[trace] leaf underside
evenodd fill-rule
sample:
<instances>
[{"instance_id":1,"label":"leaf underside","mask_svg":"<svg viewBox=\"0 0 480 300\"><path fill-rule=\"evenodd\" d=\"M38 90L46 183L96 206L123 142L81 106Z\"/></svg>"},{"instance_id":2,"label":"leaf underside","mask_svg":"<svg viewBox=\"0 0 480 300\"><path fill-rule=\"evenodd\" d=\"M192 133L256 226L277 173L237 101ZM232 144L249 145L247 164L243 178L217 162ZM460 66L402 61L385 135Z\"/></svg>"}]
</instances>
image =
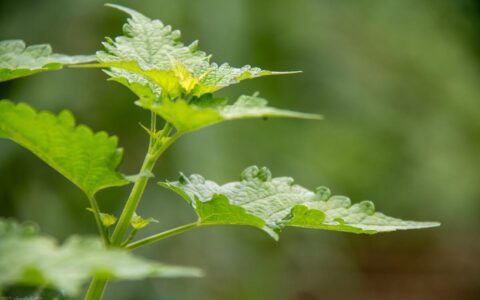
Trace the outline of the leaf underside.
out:
<instances>
[{"instance_id":1,"label":"leaf underside","mask_svg":"<svg viewBox=\"0 0 480 300\"><path fill-rule=\"evenodd\" d=\"M25 103L16 105L7 100L0 100L0 138L7 138L27 149L71 181L88 195L92 196L98 191L108 187L125 185L129 183L116 170L122 158L122 149L117 148L118 141L115 136L110 137L105 132L93 133L91 129L82 125L76 127L74 118L70 112L64 111L57 115L46 112L37 112Z\"/></svg>"},{"instance_id":2,"label":"leaf underside","mask_svg":"<svg viewBox=\"0 0 480 300\"><path fill-rule=\"evenodd\" d=\"M162 104L153 106L152 110L174 125L179 132L188 132L229 120L257 118L291 118L314 119L321 119L319 115L303 113L269 107L266 100L257 96L240 96L236 102L232 104L226 104L226 99L222 102L217 102L211 94L207 94L190 104L182 100L174 102L165 99Z\"/></svg>"},{"instance_id":3,"label":"leaf underside","mask_svg":"<svg viewBox=\"0 0 480 300\"><path fill-rule=\"evenodd\" d=\"M219 185L214 182L206 180L200 175L182 176L178 182L164 182L159 184L181 195L196 211L199 218L198 223L205 225L226 224L249 225L262 229L272 237L277 240L282 230L287 226L370 234L400 230L415 229L434 227L441 224L434 222L425 222L407 221L391 217L375 211L374 204L370 201L364 201L352 205L349 198L342 196L332 196L328 188L320 187L313 192L299 185L295 184L292 178L286 177L272 178L270 171L266 168L252 166L242 172L241 181Z\"/></svg>"},{"instance_id":4,"label":"leaf underside","mask_svg":"<svg viewBox=\"0 0 480 300\"><path fill-rule=\"evenodd\" d=\"M70 296L78 295L83 285L94 275L104 279L123 280L135 280L150 277L196 277L201 276L201 272L194 268L171 266L140 258L119 249L105 249L97 239L74 236L61 245L51 238L38 235L34 227L15 223L0 219L0 289L16 284L55 288Z\"/></svg>"},{"instance_id":5,"label":"leaf underside","mask_svg":"<svg viewBox=\"0 0 480 300\"><path fill-rule=\"evenodd\" d=\"M35 45L27 47L23 41L19 40L7 40L3 41L0 41L0 82L31 75L41 72L61 69L63 66L91 62L96 60L96 56L85 56L83 55L73 56L52 53L51 45L45 44Z\"/></svg>"}]
</instances>

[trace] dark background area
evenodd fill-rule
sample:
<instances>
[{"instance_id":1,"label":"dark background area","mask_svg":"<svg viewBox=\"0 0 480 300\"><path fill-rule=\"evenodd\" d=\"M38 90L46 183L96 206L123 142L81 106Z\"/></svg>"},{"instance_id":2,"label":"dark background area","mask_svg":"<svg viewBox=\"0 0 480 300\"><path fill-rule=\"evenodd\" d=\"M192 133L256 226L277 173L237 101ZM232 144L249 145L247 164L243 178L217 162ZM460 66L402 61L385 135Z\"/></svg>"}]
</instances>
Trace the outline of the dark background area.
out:
<instances>
[{"instance_id":1,"label":"dark background area","mask_svg":"<svg viewBox=\"0 0 480 300\"><path fill-rule=\"evenodd\" d=\"M479 227L480 203L480 10L478 2L457 0L347 1L174 0L122 1L118 2L182 30L185 43L200 39L200 49L214 54L213 60L239 66L249 64L272 70L304 70L300 75L264 78L246 82L220 93L232 97L259 91L273 106L323 114L327 117L321 122L296 120L240 121L212 127L185 136L162 157L156 170L156 180L176 179L179 172L199 173L219 182L237 180L244 167L254 164L268 166L276 176L292 176L304 187L329 186L336 193L350 196L355 202L365 199L373 200L381 212L408 219L441 221L441 228L367 236L288 228L277 244L261 231L245 227L215 227L202 229L161 242L137 252L163 262L199 266L208 273L204 279L152 280L110 284L106 299L256 300L375 299L480 299ZM98 70L67 69L59 72L50 72L0 84L0 98L29 103L38 109L56 111L70 108L80 122L118 136L126 154L120 171L131 175L138 171L146 148L147 138L137 122L148 123L149 113L133 105L134 95L118 84L106 81L107 76ZM0 141L0 216L37 222L44 232L62 240L72 234L96 234L96 227L83 194L67 181L25 150L7 141ZM70 54L91 54L100 48L103 37L119 35L126 16L103 5L99 0L67 1L0 0L0 40L21 38L29 44L50 43L56 52ZM139 210L140 214L157 218L161 224L151 226L144 235L193 221L195 215L182 199L151 183ZM109 189L98 194L102 210L118 214L129 188Z\"/></svg>"}]
</instances>

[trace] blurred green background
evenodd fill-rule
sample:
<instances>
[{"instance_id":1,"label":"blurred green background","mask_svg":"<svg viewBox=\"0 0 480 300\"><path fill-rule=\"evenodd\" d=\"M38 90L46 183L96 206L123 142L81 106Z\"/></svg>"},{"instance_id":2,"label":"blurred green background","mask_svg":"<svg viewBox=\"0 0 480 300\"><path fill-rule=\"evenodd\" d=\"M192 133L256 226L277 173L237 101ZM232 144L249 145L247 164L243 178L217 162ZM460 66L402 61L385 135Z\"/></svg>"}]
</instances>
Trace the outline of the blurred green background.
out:
<instances>
[{"instance_id":1,"label":"blurred green background","mask_svg":"<svg viewBox=\"0 0 480 300\"><path fill-rule=\"evenodd\" d=\"M276 176L292 176L302 185L311 188L327 184L335 193L348 195L355 201L370 199L385 213L409 219L442 221L443 226L436 229L363 236L323 231L287 229L277 244L261 231L243 227L206 228L179 236L138 251L146 256L166 262L198 266L208 273L204 279L156 280L110 283L106 299L257 300L374 299L480 299L480 240L479 236L480 188L480 3L466 0L420 1L416 0L350 1L172 0L121 1L117 4L126 5L181 29L186 43L199 39L201 49L214 54L213 60L239 66L246 63L273 70L303 70L304 74L251 80L221 93L233 97L258 91L275 106L323 114L327 117L321 122L291 120L240 121L212 127L187 135L171 148L161 160L156 171L157 179L177 179L178 172L199 173L219 182L236 180L244 167L254 164L268 166ZM51 72L0 84L0 97L32 104L37 108L58 111L67 108L73 111L79 122L119 136L126 155L121 171L128 174L136 173L144 156L147 139L138 122L148 123L149 114L133 105L134 95L118 84L106 81L107 76L98 70L68 70ZM89 203L76 188L28 152L8 141L0 141L0 216L34 221L48 234L63 239L72 233L96 234L92 216L84 209ZM0 40L19 38L30 44L51 43L56 52L71 54L94 54L105 36L118 36L126 16L104 6L101 0L66 1L50 0L0 0ZM143 234L151 233L193 221L195 215L182 199L151 183L139 210L142 215L155 217L161 221ZM129 188L107 190L99 194L100 206L106 211L118 214Z\"/></svg>"}]
</instances>

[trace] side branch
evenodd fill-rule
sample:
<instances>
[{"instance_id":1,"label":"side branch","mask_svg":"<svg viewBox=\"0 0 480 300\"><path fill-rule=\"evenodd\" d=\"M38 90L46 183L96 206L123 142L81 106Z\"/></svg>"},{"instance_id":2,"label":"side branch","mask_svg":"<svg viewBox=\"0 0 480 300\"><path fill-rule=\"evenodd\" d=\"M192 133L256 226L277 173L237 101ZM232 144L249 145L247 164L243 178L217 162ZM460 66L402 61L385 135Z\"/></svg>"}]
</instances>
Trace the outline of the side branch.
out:
<instances>
[{"instance_id":1,"label":"side branch","mask_svg":"<svg viewBox=\"0 0 480 300\"><path fill-rule=\"evenodd\" d=\"M138 248L142 246L156 242L173 236L189 231L196 228L199 228L201 225L196 222L195 223L191 223L159 233L140 240L129 244L126 247L127 250L132 250Z\"/></svg>"}]
</instances>

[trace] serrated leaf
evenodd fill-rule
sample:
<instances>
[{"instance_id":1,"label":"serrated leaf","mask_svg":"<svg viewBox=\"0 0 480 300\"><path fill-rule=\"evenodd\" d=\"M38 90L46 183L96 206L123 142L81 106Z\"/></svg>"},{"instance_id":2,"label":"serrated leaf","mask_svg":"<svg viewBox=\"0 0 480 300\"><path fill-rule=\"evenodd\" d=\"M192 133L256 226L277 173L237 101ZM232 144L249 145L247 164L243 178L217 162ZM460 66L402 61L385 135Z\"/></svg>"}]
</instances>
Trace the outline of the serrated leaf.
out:
<instances>
[{"instance_id":1,"label":"serrated leaf","mask_svg":"<svg viewBox=\"0 0 480 300\"><path fill-rule=\"evenodd\" d=\"M114 215L100 212L100 215L101 221L104 227L108 228L112 226L116 223L117 219ZM91 208L87 208L88 211L94 213L94 210Z\"/></svg>"},{"instance_id":2,"label":"serrated leaf","mask_svg":"<svg viewBox=\"0 0 480 300\"><path fill-rule=\"evenodd\" d=\"M139 83L143 86L151 86L138 81L138 77L129 76L128 72L133 72L142 76L148 81L157 85L161 88L163 97L173 98L184 93L200 96L206 93L211 93L228 86L244 80L269 75L284 74L293 72L274 72L254 67L248 65L241 68L232 67L227 64L210 63L210 56L199 50L197 41L187 46L180 42L180 31L175 30L158 20L153 20L131 9L117 5L107 5L120 10L130 15L127 22L124 26L124 35L104 42L105 50L97 52L97 57L102 67L111 67L118 82L118 77L124 77L129 84ZM125 69L128 73L122 72L117 72L118 69Z\"/></svg>"},{"instance_id":3,"label":"serrated leaf","mask_svg":"<svg viewBox=\"0 0 480 300\"><path fill-rule=\"evenodd\" d=\"M71 112L64 111L57 115L46 112L38 112L26 104L20 104L16 105L7 100L0 100L0 137L7 138L22 146L30 151L71 181L88 195L93 196L97 191L109 187L124 185L128 183L116 170L121 161L123 151L117 147L118 141L115 136L108 136L105 132L93 133L91 129L83 125L77 126Z\"/></svg>"},{"instance_id":4,"label":"serrated leaf","mask_svg":"<svg viewBox=\"0 0 480 300\"><path fill-rule=\"evenodd\" d=\"M321 116L314 114L303 113L269 107L268 103L265 99L255 96L240 96L236 102L230 105L226 104L223 97L218 101L209 94L190 104L183 100L177 100L175 103L169 100L165 100L160 104L153 106L152 110L174 125L179 132L187 132L195 130L224 121L240 119L259 118L291 118L314 119L321 119Z\"/></svg>"},{"instance_id":5,"label":"serrated leaf","mask_svg":"<svg viewBox=\"0 0 480 300\"><path fill-rule=\"evenodd\" d=\"M380 212L376 212L372 202L365 201L352 205L349 198L342 196L332 196L328 188L320 187L314 192L294 183L293 179L288 177L272 178L271 172L266 168L252 166L242 172L241 181L219 185L214 182L206 180L201 175L194 175L187 177L182 175L179 181L160 183L164 187L168 188L180 195L195 209L199 218L199 224L240 224L253 226L261 229L277 240L280 233L286 226L290 226L369 234L399 230L416 229L433 227L441 225L435 222L425 222L407 221L387 216Z\"/></svg>"},{"instance_id":6,"label":"serrated leaf","mask_svg":"<svg viewBox=\"0 0 480 300\"><path fill-rule=\"evenodd\" d=\"M16 284L55 288L70 296L77 296L82 287L91 277L95 275L103 279L122 280L135 280L150 277L197 277L202 275L198 269L167 265L136 257L131 254L119 249L105 249L97 239L74 236L61 245L51 238L37 235L32 227L18 224L0 219L0 289Z\"/></svg>"},{"instance_id":7,"label":"serrated leaf","mask_svg":"<svg viewBox=\"0 0 480 300\"><path fill-rule=\"evenodd\" d=\"M45 44L35 45L27 47L23 41L19 40L7 40L3 41L0 41L0 82L26 76L45 71L61 69L63 66L68 65L91 62L96 60L96 56L85 56L81 55L77 56L71 56L52 53L51 45Z\"/></svg>"},{"instance_id":8,"label":"serrated leaf","mask_svg":"<svg viewBox=\"0 0 480 300\"><path fill-rule=\"evenodd\" d=\"M154 218L150 217L146 219L145 219L135 213L134 214L130 222L131 226L136 230L139 230L144 228L153 222L154 223L159 223L157 222L159 221Z\"/></svg>"}]
</instances>

